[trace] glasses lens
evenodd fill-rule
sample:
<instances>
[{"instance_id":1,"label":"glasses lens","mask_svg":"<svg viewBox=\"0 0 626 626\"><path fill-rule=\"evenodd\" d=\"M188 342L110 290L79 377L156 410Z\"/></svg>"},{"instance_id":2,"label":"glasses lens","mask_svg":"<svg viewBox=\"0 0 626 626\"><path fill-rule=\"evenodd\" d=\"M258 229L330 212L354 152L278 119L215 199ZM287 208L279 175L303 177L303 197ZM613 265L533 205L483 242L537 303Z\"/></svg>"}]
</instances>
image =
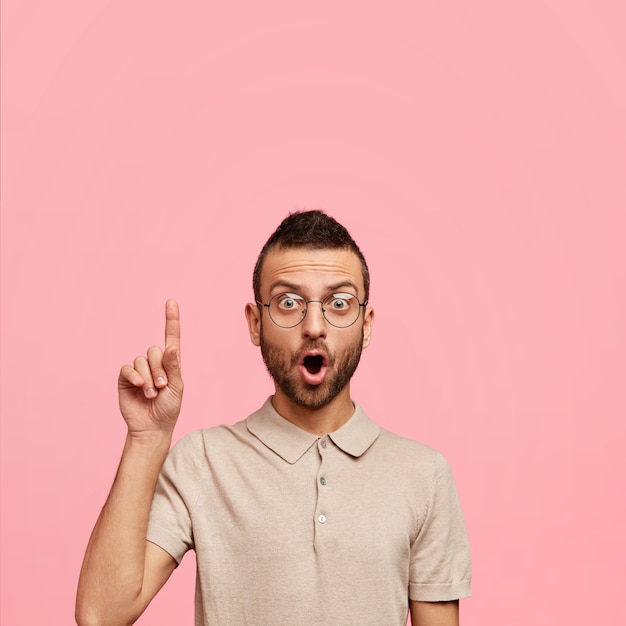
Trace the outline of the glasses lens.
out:
<instances>
[{"instance_id":1,"label":"glasses lens","mask_svg":"<svg viewBox=\"0 0 626 626\"><path fill-rule=\"evenodd\" d=\"M298 325L302 320L306 310L306 300L297 294L287 293L275 295L270 301L269 306L269 313L273 322L282 327L289 328Z\"/></svg>"},{"instance_id":2,"label":"glasses lens","mask_svg":"<svg viewBox=\"0 0 626 626\"><path fill-rule=\"evenodd\" d=\"M284 328L291 328L300 324L306 315L308 303L302 296L292 293L282 293L271 298L269 304L269 316L275 324ZM330 295L321 303L323 314L328 323L339 328L345 328L355 323L359 316L361 306L357 298L352 294L343 292ZM319 304L319 300L311 302Z\"/></svg>"},{"instance_id":3,"label":"glasses lens","mask_svg":"<svg viewBox=\"0 0 626 626\"><path fill-rule=\"evenodd\" d=\"M340 328L348 327L356 321L360 312L360 304L357 298L353 294L345 293L337 293L331 295L324 300L323 305L324 316L330 324Z\"/></svg>"}]
</instances>

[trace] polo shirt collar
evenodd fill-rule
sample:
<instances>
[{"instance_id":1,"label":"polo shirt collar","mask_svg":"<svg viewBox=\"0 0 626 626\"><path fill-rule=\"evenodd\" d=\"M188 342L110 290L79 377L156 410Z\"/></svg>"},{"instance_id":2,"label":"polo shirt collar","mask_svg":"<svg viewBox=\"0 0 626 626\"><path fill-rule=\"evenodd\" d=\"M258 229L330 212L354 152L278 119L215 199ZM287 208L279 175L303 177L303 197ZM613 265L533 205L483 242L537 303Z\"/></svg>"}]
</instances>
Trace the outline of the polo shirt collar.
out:
<instances>
[{"instance_id":1,"label":"polo shirt collar","mask_svg":"<svg viewBox=\"0 0 626 626\"><path fill-rule=\"evenodd\" d=\"M360 457L374 442L378 437L380 433L380 426L373 421L368 417L359 405L355 402L355 411L353 415L343 426L333 433L329 433L329 436L338 447L348 454L354 457Z\"/></svg>"},{"instance_id":2,"label":"polo shirt collar","mask_svg":"<svg viewBox=\"0 0 626 626\"><path fill-rule=\"evenodd\" d=\"M248 430L266 446L290 464L297 462L321 437L307 432L278 415L269 397L260 409L247 418L246 423ZM359 457L372 445L379 435L381 429L376 423L369 419L359 405L355 403L355 411L351 418L338 430L329 434L330 439L342 450L354 457Z\"/></svg>"}]
</instances>

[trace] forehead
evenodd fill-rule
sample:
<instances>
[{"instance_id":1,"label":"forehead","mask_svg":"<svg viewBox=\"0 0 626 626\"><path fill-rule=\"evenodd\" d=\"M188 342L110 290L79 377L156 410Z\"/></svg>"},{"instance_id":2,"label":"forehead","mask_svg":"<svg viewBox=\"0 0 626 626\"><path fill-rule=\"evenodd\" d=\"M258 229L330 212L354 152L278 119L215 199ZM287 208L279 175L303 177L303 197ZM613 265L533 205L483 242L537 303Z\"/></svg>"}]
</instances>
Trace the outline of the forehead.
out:
<instances>
[{"instance_id":1,"label":"forehead","mask_svg":"<svg viewBox=\"0 0 626 626\"><path fill-rule=\"evenodd\" d=\"M261 291L265 294L279 289L285 283L306 290L323 292L334 286L354 286L362 297L364 289L363 276L361 262L355 253L348 249L284 248L275 248L268 253L263 262L260 285Z\"/></svg>"}]
</instances>

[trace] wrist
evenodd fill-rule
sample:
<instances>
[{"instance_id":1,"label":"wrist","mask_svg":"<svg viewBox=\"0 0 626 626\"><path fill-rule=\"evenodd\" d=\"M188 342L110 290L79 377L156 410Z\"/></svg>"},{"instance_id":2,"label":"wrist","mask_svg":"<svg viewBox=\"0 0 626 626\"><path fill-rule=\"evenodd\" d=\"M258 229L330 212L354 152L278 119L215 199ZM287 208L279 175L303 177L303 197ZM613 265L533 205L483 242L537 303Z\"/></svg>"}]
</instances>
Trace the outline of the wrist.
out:
<instances>
[{"instance_id":1,"label":"wrist","mask_svg":"<svg viewBox=\"0 0 626 626\"><path fill-rule=\"evenodd\" d=\"M147 453L163 453L167 454L171 446L172 441L173 431L155 430L156 431L133 432L129 431L126 438L126 443L125 447L129 449L131 448L138 451L144 451Z\"/></svg>"}]
</instances>

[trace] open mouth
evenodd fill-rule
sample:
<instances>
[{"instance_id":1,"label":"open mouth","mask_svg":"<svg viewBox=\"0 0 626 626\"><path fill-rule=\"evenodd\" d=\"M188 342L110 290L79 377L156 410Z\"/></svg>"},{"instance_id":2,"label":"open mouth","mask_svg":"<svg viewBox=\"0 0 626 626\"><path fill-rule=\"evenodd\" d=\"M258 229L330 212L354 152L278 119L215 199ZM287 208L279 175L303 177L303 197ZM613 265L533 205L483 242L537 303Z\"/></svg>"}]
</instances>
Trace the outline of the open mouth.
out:
<instances>
[{"instance_id":1,"label":"open mouth","mask_svg":"<svg viewBox=\"0 0 626 626\"><path fill-rule=\"evenodd\" d=\"M324 363L323 355L306 355L303 361L303 365L310 374L315 374L319 373Z\"/></svg>"}]
</instances>

